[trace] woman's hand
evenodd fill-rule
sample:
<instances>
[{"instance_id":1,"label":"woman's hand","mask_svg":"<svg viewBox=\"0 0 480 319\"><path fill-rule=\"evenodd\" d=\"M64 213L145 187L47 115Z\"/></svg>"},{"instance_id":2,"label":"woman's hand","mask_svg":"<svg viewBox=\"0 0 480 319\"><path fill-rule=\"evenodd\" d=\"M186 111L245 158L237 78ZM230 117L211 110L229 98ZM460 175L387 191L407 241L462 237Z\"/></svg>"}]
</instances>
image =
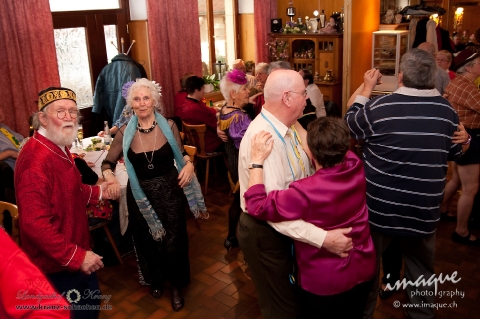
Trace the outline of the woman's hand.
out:
<instances>
[{"instance_id":1,"label":"woman's hand","mask_svg":"<svg viewBox=\"0 0 480 319\"><path fill-rule=\"evenodd\" d=\"M251 162L255 164L259 164L261 165L271 152L273 148L274 141L271 134L262 130L258 133L254 135L252 139L251 150Z\"/></svg>"},{"instance_id":2,"label":"woman's hand","mask_svg":"<svg viewBox=\"0 0 480 319\"><path fill-rule=\"evenodd\" d=\"M469 135L466 131L462 123L459 123L457 127L457 131L455 131L453 136L452 139L452 143L457 144L463 144L467 142L469 137Z\"/></svg>"},{"instance_id":3,"label":"woman's hand","mask_svg":"<svg viewBox=\"0 0 480 319\"><path fill-rule=\"evenodd\" d=\"M183 188L188 185L191 181L193 177L194 173L194 167L193 165L189 160L180 172L178 178L180 187Z\"/></svg>"},{"instance_id":4,"label":"woman's hand","mask_svg":"<svg viewBox=\"0 0 480 319\"><path fill-rule=\"evenodd\" d=\"M100 186L102 190L102 199L111 199L115 200L119 198L120 196L120 185L116 179L115 177L115 182L104 182L100 184Z\"/></svg>"}]
</instances>

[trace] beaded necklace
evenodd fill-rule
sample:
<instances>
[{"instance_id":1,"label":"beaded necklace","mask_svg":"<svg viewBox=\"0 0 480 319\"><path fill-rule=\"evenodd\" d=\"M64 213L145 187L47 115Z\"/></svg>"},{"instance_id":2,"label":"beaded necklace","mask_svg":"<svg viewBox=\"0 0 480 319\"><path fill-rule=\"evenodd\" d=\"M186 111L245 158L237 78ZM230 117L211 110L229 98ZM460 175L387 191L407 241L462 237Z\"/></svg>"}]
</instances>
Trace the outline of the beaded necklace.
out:
<instances>
[{"instance_id":1,"label":"beaded necklace","mask_svg":"<svg viewBox=\"0 0 480 319\"><path fill-rule=\"evenodd\" d=\"M138 121L137 126L137 130L142 133L148 133L152 131L153 131L153 130L157 124L155 120L154 119L152 126L146 129L143 129Z\"/></svg>"}]
</instances>

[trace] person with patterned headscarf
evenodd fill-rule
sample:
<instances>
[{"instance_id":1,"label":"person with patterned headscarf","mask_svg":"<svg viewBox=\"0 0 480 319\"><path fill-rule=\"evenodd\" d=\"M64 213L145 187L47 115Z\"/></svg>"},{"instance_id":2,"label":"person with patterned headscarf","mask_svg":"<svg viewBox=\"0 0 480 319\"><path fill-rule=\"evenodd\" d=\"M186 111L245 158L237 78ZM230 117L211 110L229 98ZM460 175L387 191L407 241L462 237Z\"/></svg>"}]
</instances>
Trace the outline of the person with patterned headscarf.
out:
<instances>
[{"instance_id":1,"label":"person with patterned headscarf","mask_svg":"<svg viewBox=\"0 0 480 319\"><path fill-rule=\"evenodd\" d=\"M15 163L18 156L19 148L20 144L23 140L23 136L15 132L3 123L5 119L4 113L2 108L0 108L0 161L6 162L13 170L15 167Z\"/></svg>"}]
</instances>

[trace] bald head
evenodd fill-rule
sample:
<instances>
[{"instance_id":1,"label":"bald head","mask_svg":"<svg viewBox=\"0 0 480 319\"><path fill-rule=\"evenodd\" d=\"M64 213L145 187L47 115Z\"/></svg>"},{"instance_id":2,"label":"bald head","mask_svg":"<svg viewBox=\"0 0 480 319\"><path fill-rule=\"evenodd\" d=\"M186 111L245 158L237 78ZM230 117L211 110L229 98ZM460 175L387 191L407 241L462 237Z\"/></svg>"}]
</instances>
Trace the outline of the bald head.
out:
<instances>
[{"instance_id":1,"label":"bald head","mask_svg":"<svg viewBox=\"0 0 480 319\"><path fill-rule=\"evenodd\" d=\"M418 47L418 49L420 49L429 53L433 55L435 54L435 47L432 43L428 42L422 42Z\"/></svg>"},{"instance_id":2,"label":"bald head","mask_svg":"<svg viewBox=\"0 0 480 319\"><path fill-rule=\"evenodd\" d=\"M237 69L243 71L245 74L246 72L246 67L244 61L242 59L238 59L234 61L233 65L233 69Z\"/></svg>"},{"instance_id":3,"label":"bald head","mask_svg":"<svg viewBox=\"0 0 480 319\"><path fill-rule=\"evenodd\" d=\"M264 108L275 116L280 121L287 126L293 125L302 114L306 103L306 98L304 94L305 90L305 85L302 76L297 72L293 70L286 70L280 69L270 74L266 82L264 89L264 95L265 101Z\"/></svg>"},{"instance_id":4,"label":"bald head","mask_svg":"<svg viewBox=\"0 0 480 319\"><path fill-rule=\"evenodd\" d=\"M303 79L301 75L297 72L293 70L288 70L280 69L271 73L266 82L264 90L264 97L266 102L268 101L275 102L281 99L284 91L294 90L295 83L299 83L300 87L304 88Z\"/></svg>"}]
</instances>

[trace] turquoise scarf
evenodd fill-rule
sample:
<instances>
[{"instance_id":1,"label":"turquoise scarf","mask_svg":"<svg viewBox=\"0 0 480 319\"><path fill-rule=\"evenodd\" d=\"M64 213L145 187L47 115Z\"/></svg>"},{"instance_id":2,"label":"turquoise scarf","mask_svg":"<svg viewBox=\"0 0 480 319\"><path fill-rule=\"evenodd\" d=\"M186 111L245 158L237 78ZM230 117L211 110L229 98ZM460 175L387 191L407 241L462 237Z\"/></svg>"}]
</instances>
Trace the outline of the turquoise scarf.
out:
<instances>
[{"instance_id":1,"label":"turquoise scarf","mask_svg":"<svg viewBox=\"0 0 480 319\"><path fill-rule=\"evenodd\" d=\"M132 192L140 211L147 222L154 240L159 241L165 236L165 230L161 222L142 189L140 185L132 164L129 160L127 154L136 131L138 118L135 114L130 120L124 132L123 143L123 148L125 164ZM190 209L196 218L200 217L200 213L206 213L206 208L200 185L194 174L191 182L183 188L185 194L187 198ZM166 119L155 111L155 119L160 129L165 136L173 151L177 169L179 173L186 164L176 140Z\"/></svg>"}]
</instances>

